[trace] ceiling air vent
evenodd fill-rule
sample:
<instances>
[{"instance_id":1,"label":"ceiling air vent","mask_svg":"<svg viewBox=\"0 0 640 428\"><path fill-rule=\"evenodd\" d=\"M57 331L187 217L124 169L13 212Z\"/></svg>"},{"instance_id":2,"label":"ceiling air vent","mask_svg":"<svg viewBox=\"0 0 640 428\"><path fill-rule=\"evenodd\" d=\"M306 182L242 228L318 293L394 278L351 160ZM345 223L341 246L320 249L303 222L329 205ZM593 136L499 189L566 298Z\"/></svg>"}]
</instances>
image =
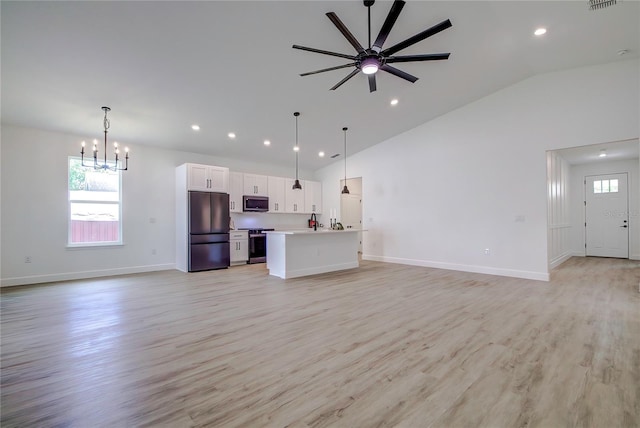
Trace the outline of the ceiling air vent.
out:
<instances>
[{"instance_id":1,"label":"ceiling air vent","mask_svg":"<svg viewBox=\"0 0 640 428\"><path fill-rule=\"evenodd\" d=\"M592 10L597 10L605 8L616 4L617 0L589 0L589 9Z\"/></svg>"},{"instance_id":2,"label":"ceiling air vent","mask_svg":"<svg viewBox=\"0 0 640 428\"><path fill-rule=\"evenodd\" d=\"M335 158L341 155L338 153L335 154L331 156L331 158Z\"/></svg>"}]
</instances>

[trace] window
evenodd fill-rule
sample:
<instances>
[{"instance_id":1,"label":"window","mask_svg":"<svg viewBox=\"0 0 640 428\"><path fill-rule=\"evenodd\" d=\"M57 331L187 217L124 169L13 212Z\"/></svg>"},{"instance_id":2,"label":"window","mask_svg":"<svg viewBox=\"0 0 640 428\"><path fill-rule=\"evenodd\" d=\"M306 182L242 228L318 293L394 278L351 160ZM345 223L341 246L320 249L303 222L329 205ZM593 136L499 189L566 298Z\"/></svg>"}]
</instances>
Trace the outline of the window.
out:
<instances>
[{"instance_id":1,"label":"window","mask_svg":"<svg viewBox=\"0 0 640 428\"><path fill-rule=\"evenodd\" d=\"M121 209L121 171L98 170L82 167L80 158L70 157L69 162L68 198L69 202L69 219L68 246L89 246L93 245L122 244Z\"/></svg>"},{"instance_id":2,"label":"window","mask_svg":"<svg viewBox=\"0 0 640 428\"><path fill-rule=\"evenodd\" d=\"M618 179L612 179L610 180L595 180L593 183L593 189L594 193L618 193Z\"/></svg>"}]
</instances>

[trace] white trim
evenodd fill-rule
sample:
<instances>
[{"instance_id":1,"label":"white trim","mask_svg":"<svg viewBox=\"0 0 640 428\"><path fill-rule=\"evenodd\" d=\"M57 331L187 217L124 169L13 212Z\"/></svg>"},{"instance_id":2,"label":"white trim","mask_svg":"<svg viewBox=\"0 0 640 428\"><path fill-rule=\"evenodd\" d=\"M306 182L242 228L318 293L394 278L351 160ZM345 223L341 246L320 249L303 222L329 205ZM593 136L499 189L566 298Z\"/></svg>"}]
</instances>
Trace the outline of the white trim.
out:
<instances>
[{"instance_id":1,"label":"white trim","mask_svg":"<svg viewBox=\"0 0 640 428\"><path fill-rule=\"evenodd\" d=\"M51 282L65 281L82 279L86 279L110 276L131 274L158 271L175 269L175 263L169 263L165 264L138 266L123 268L118 268L110 269L63 273L43 275L38 275L9 278L4 278L1 280L0 287L37 284Z\"/></svg>"},{"instance_id":2,"label":"white trim","mask_svg":"<svg viewBox=\"0 0 640 428\"><path fill-rule=\"evenodd\" d=\"M634 254L630 255L629 259L632 260L640 260L640 254Z\"/></svg>"},{"instance_id":3,"label":"white trim","mask_svg":"<svg viewBox=\"0 0 640 428\"><path fill-rule=\"evenodd\" d=\"M536 272L497 268L482 266L466 265L442 262L431 261L390 257L370 255L362 255L363 260L368 260L410 265L450 270L485 274L503 276L544 281L549 281L550 277L549 272Z\"/></svg>"},{"instance_id":4,"label":"white trim","mask_svg":"<svg viewBox=\"0 0 640 428\"><path fill-rule=\"evenodd\" d=\"M570 258L574 255L570 252L566 252L566 253L557 257L549 263L549 268L550 270L555 268L559 266Z\"/></svg>"},{"instance_id":5,"label":"white trim","mask_svg":"<svg viewBox=\"0 0 640 428\"><path fill-rule=\"evenodd\" d=\"M572 256L579 257L586 257L586 252L584 251L574 251L572 254Z\"/></svg>"}]
</instances>

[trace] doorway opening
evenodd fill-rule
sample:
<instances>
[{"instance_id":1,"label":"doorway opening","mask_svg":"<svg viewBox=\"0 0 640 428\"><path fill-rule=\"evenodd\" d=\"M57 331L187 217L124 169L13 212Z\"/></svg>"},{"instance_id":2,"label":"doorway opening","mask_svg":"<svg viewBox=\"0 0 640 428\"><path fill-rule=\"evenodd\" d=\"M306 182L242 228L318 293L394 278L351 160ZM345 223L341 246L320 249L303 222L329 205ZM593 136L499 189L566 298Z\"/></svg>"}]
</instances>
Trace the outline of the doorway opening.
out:
<instances>
[{"instance_id":1,"label":"doorway opening","mask_svg":"<svg viewBox=\"0 0 640 428\"><path fill-rule=\"evenodd\" d=\"M554 268L573 256L617 257L640 260L640 142L638 138L628 140L557 150L547 151L547 233L549 270Z\"/></svg>"}]
</instances>

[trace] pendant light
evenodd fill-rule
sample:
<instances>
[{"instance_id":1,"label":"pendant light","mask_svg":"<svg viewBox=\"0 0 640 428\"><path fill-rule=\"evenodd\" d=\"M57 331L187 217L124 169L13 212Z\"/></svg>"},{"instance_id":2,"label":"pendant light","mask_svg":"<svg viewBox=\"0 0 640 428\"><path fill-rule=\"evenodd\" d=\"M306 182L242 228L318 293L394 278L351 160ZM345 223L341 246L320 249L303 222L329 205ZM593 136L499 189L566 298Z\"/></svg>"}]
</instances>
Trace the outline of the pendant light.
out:
<instances>
[{"instance_id":1,"label":"pendant light","mask_svg":"<svg viewBox=\"0 0 640 428\"><path fill-rule=\"evenodd\" d=\"M302 190L302 187L298 178L298 154L299 150L298 141L298 116L301 114L298 112L294 112L295 122L295 139L296 143L294 148L295 152L296 160L296 176L295 181L292 187L293 190Z\"/></svg>"},{"instance_id":2,"label":"pendant light","mask_svg":"<svg viewBox=\"0 0 640 428\"><path fill-rule=\"evenodd\" d=\"M347 186L347 175L346 170L347 150L347 138L346 136L348 128L346 127L345 126L342 130L344 131L344 165L345 163L344 169L345 173L344 178L344 186L341 193L344 194L350 194L349 190Z\"/></svg>"}]
</instances>

